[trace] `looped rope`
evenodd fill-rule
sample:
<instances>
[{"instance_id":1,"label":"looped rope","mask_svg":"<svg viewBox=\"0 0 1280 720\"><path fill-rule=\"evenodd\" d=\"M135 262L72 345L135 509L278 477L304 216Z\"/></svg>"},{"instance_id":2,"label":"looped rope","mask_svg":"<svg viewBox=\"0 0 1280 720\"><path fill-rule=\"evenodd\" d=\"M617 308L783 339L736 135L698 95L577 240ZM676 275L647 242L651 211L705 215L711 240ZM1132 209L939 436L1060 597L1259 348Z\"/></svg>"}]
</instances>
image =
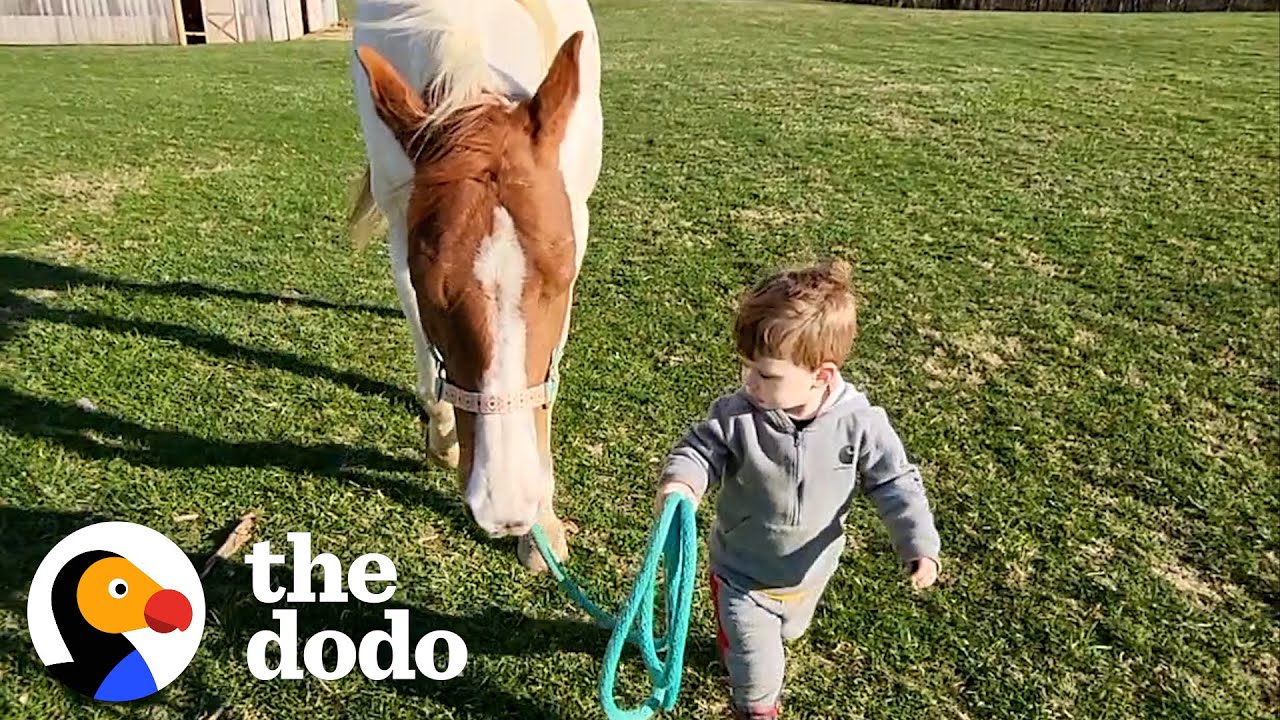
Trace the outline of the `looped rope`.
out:
<instances>
[{"instance_id":1,"label":"looped rope","mask_svg":"<svg viewBox=\"0 0 1280 720\"><path fill-rule=\"evenodd\" d=\"M540 525L535 525L532 532L535 543L558 585L601 626L613 630L606 650L599 688L601 702L608 720L645 720L658 709L671 710L675 705L681 684L685 646L690 622L697 559L695 511L690 499L679 493L669 494L652 534L639 576L621 613L616 617L601 610L565 572L556 559ZM619 708L615 700L614 689L622 650L628 640L639 648L652 684L650 695L642 704L630 709ZM664 611L666 636L654 636L654 612L659 560L666 568L664 580ZM638 616L639 628L631 629Z\"/></svg>"}]
</instances>

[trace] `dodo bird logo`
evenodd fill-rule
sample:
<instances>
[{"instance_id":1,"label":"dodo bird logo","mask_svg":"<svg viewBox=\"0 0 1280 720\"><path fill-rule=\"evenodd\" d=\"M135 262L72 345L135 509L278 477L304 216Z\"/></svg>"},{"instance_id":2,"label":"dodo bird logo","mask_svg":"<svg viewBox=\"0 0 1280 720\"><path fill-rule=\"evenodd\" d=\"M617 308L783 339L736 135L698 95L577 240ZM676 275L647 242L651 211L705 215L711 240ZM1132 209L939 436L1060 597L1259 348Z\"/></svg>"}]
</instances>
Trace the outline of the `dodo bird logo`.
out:
<instances>
[{"instance_id":1,"label":"dodo bird logo","mask_svg":"<svg viewBox=\"0 0 1280 720\"><path fill-rule=\"evenodd\" d=\"M32 581L27 610L30 634L39 658L53 676L73 690L98 700L120 702L147 697L175 680L195 656L202 634L205 614L204 597L199 577L186 555L165 535L144 526L123 522L103 522L77 530L57 544L43 559Z\"/></svg>"}]
</instances>

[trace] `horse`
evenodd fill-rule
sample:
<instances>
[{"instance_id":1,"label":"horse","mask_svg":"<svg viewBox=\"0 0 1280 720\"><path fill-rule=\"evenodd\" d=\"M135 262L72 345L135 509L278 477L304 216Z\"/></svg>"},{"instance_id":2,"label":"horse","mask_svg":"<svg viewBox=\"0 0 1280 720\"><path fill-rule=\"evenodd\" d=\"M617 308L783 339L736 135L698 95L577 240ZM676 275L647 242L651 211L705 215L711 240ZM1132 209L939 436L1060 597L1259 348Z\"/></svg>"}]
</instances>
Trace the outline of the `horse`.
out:
<instances>
[{"instance_id":1,"label":"horse","mask_svg":"<svg viewBox=\"0 0 1280 720\"><path fill-rule=\"evenodd\" d=\"M569 335L574 290L589 240L588 202L600 173L603 130L598 32L586 0L358 0L352 38L351 76L367 161L350 209L347 228L359 246L381 214L385 219L392 275L401 308L412 335L427 457L430 461L456 471L468 516L489 537L518 537L518 558L531 571L547 569L530 536L535 522L544 529L558 561L568 559L565 529L552 507L555 487L551 445L551 417L559 383L558 364Z\"/></svg>"}]
</instances>

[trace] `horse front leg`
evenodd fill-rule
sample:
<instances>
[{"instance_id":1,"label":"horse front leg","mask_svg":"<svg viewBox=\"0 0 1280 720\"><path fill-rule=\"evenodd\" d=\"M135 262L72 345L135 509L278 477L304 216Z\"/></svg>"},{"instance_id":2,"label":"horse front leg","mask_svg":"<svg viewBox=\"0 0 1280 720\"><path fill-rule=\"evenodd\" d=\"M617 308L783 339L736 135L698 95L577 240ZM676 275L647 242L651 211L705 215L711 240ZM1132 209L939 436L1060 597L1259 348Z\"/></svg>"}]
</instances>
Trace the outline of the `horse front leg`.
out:
<instances>
[{"instance_id":1,"label":"horse front leg","mask_svg":"<svg viewBox=\"0 0 1280 720\"><path fill-rule=\"evenodd\" d=\"M558 562L563 563L567 561L569 554L566 530L563 521L556 516L550 496L540 512L538 522L546 534L551 551ZM518 559L525 568L537 574L548 570L547 564L536 546L532 533L520 537L517 546Z\"/></svg>"},{"instance_id":2,"label":"horse front leg","mask_svg":"<svg viewBox=\"0 0 1280 720\"><path fill-rule=\"evenodd\" d=\"M428 346L425 350L416 346L415 351L418 364L419 388L425 386L430 389L425 391L419 389L418 394L423 410L422 416L424 441L429 461L447 470L456 470L459 464L460 454L454 408L447 402L435 400L435 379L439 370Z\"/></svg>"}]
</instances>

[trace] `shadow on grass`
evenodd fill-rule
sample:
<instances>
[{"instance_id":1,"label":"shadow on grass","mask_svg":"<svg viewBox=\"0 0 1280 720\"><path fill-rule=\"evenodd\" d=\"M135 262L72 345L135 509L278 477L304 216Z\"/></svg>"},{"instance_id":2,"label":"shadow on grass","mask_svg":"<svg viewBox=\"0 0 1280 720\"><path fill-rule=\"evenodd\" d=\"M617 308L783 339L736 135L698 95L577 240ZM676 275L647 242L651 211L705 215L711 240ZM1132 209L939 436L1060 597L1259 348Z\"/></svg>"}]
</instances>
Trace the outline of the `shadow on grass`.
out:
<instances>
[{"instance_id":1,"label":"shadow on grass","mask_svg":"<svg viewBox=\"0 0 1280 720\"><path fill-rule=\"evenodd\" d=\"M153 283L125 280L70 266L64 266L11 254L0 254L0 288L9 290L29 289L65 290L71 287L88 286L148 294L191 298L212 297L268 303L290 304L305 307L368 313L387 318L403 318L400 309L360 303L341 303L319 298L311 298L290 294L277 294L228 288L187 281Z\"/></svg>"},{"instance_id":2,"label":"shadow on grass","mask_svg":"<svg viewBox=\"0 0 1280 720\"><path fill-rule=\"evenodd\" d=\"M273 368L346 386L361 394L386 398L415 414L420 412L416 398L408 390L352 372L339 371L304 359L291 353L242 345L219 335L172 323L122 319L90 311L59 309L20 295L15 291L36 289L61 290L77 286L101 287L148 294L193 297L213 296L270 303L282 303L347 311L367 312L386 317L402 317L398 310L360 304L344 304L323 300L213 287L190 282L170 283L143 283L113 278L77 268L55 265L14 255L0 255L0 343L10 339L26 321L37 320L123 334L138 334L172 341L209 354L266 368Z\"/></svg>"},{"instance_id":3,"label":"shadow on grass","mask_svg":"<svg viewBox=\"0 0 1280 720\"><path fill-rule=\"evenodd\" d=\"M90 411L72 404L32 396L0 385L0 427L15 436L49 440L85 458L100 460L121 459L138 466L162 469L222 467L275 467L295 473L307 473L376 490L403 504L429 508L457 529L477 540L487 540L469 519L459 499L396 475L421 473L422 465L416 461L388 456L372 448L358 448L336 443L308 445L266 441L233 442L199 437L181 431L149 428L103 411Z\"/></svg>"}]
</instances>

